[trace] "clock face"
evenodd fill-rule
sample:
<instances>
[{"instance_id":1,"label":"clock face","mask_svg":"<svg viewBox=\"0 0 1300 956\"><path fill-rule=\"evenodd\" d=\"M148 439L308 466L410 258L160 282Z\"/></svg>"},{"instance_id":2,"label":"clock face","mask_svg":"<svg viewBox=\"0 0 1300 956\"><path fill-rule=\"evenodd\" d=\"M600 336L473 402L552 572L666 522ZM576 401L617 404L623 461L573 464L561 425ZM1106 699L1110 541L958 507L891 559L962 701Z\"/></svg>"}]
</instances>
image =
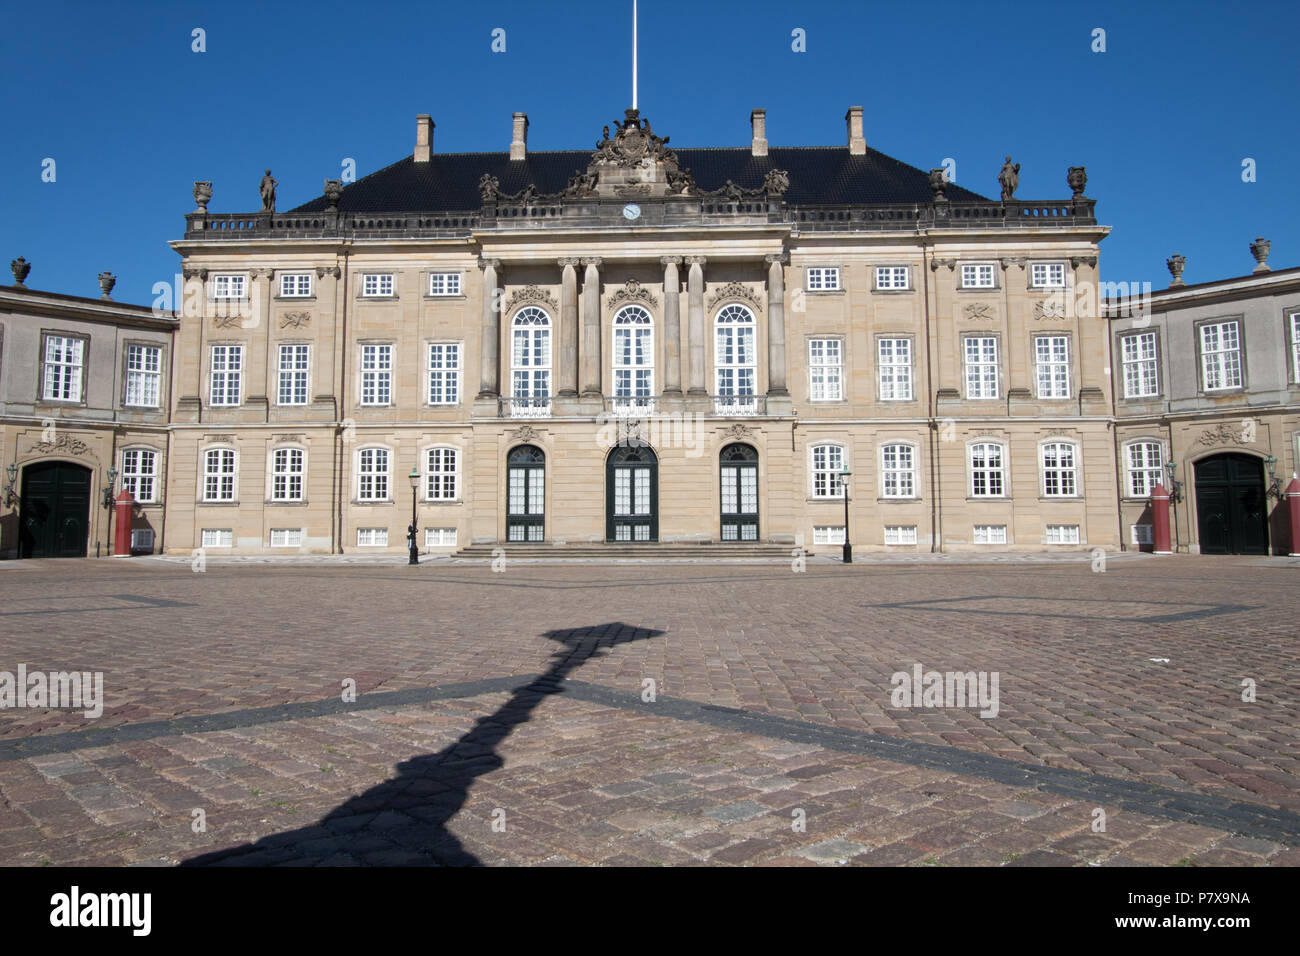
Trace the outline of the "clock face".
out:
<instances>
[{"instance_id":1,"label":"clock face","mask_svg":"<svg viewBox=\"0 0 1300 956\"><path fill-rule=\"evenodd\" d=\"M639 205L635 203L627 203L624 207L622 211L624 217L631 222L639 218L641 214L641 209Z\"/></svg>"}]
</instances>

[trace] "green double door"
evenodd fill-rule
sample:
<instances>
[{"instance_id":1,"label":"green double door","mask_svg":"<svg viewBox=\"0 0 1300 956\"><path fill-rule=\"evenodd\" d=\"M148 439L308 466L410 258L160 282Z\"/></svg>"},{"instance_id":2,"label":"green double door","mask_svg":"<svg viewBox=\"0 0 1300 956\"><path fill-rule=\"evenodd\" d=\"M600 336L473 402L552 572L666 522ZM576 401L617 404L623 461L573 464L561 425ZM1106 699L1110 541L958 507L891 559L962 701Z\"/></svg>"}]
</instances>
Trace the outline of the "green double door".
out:
<instances>
[{"instance_id":1,"label":"green double door","mask_svg":"<svg viewBox=\"0 0 1300 956\"><path fill-rule=\"evenodd\" d=\"M1262 464L1257 457L1235 454L1223 454L1202 460L1195 465L1196 503L1200 550L1204 554L1268 554L1267 503Z\"/></svg>"},{"instance_id":2,"label":"green double door","mask_svg":"<svg viewBox=\"0 0 1300 956\"><path fill-rule=\"evenodd\" d=\"M92 474L90 469L66 463L53 462L28 465L23 471L20 514L19 558L68 557L85 557L87 553L88 525Z\"/></svg>"}]
</instances>

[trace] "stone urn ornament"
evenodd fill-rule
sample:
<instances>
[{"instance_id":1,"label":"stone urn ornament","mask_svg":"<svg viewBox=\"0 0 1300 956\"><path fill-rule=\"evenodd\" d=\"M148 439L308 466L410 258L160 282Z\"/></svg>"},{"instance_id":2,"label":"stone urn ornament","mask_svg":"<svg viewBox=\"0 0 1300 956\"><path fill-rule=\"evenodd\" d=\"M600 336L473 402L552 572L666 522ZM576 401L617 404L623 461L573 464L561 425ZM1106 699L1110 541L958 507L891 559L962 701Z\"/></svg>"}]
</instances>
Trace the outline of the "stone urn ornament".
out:
<instances>
[{"instance_id":1,"label":"stone urn ornament","mask_svg":"<svg viewBox=\"0 0 1300 956\"><path fill-rule=\"evenodd\" d=\"M1175 253L1167 260L1166 264L1173 278L1169 287L1180 287L1185 285L1181 277L1185 267L1186 261L1185 257L1179 254Z\"/></svg>"},{"instance_id":2,"label":"stone urn ornament","mask_svg":"<svg viewBox=\"0 0 1300 956\"><path fill-rule=\"evenodd\" d=\"M1250 245L1250 250L1257 263L1253 271L1255 273L1259 273L1271 271L1267 263L1267 259L1270 253L1271 245L1271 240L1262 237L1258 237Z\"/></svg>"},{"instance_id":3,"label":"stone urn ornament","mask_svg":"<svg viewBox=\"0 0 1300 956\"><path fill-rule=\"evenodd\" d=\"M336 180L326 179L324 182L324 195L327 201L328 209L337 211L339 202L343 189L343 185L341 180Z\"/></svg>"},{"instance_id":4,"label":"stone urn ornament","mask_svg":"<svg viewBox=\"0 0 1300 956\"><path fill-rule=\"evenodd\" d=\"M207 214L207 206L212 196L213 192L211 181L195 181L193 188L193 195L197 205L195 212Z\"/></svg>"},{"instance_id":5,"label":"stone urn ornament","mask_svg":"<svg viewBox=\"0 0 1300 956\"><path fill-rule=\"evenodd\" d=\"M1082 198L1087 183L1086 166L1070 166L1067 172L1067 182L1073 193L1072 198Z\"/></svg>"},{"instance_id":6,"label":"stone urn ornament","mask_svg":"<svg viewBox=\"0 0 1300 956\"><path fill-rule=\"evenodd\" d=\"M11 268L15 282L15 286L20 287L24 287L25 281L31 270L31 264L21 256L11 261Z\"/></svg>"},{"instance_id":7,"label":"stone urn ornament","mask_svg":"<svg viewBox=\"0 0 1300 956\"><path fill-rule=\"evenodd\" d=\"M112 291L117 280L115 276L107 271L99 273L98 278L102 293L101 299L110 299Z\"/></svg>"},{"instance_id":8,"label":"stone urn ornament","mask_svg":"<svg viewBox=\"0 0 1300 956\"><path fill-rule=\"evenodd\" d=\"M946 170L942 168L932 168L929 172L929 185L932 191L934 202L948 202L947 198L945 194L947 183L948 185Z\"/></svg>"}]
</instances>

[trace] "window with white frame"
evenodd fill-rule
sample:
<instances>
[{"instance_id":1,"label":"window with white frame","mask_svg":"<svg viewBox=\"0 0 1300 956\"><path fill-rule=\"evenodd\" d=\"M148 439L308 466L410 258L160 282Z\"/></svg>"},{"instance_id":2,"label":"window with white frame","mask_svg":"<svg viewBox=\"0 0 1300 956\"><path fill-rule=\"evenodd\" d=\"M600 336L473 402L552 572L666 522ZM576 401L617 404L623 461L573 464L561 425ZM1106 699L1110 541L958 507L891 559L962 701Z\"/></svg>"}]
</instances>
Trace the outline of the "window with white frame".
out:
<instances>
[{"instance_id":1,"label":"window with white frame","mask_svg":"<svg viewBox=\"0 0 1300 956\"><path fill-rule=\"evenodd\" d=\"M1073 496L1077 495L1076 470L1076 450L1074 444L1066 442L1045 443L1041 448L1041 455L1043 478L1043 495L1049 497L1058 497Z\"/></svg>"},{"instance_id":2,"label":"window with white frame","mask_svg":"<svg viewBox=\"0 0 1300 956\"><path fill-rule=\"evenodd\" d=\"M809 383L810 387L809 400L814 402L825 401L839 401L843 399L843 367L842 340L835 338L830 339L809 339Z\"/></svg>"},{"instance_id":3,"label":"window with white frame","mask_svg":"<svg viewBox=\"0 0 1300 956\"><path fill-rule=\"evenodd\" d=\"M723 308L716 317L715 358L715 374L716 394L720 396L756 396L756 369L755 316L746 306L733 303Z\"/></svg>"},{"instance_id":4,"label":"window with white frame","mask_svg":"<svg viewBox=\"0 0 1300 956\"><path fill-rule=\"evenodd\" d=\"M840 289L840 269L836 267L809 267L806 274L807 284L806 288L808 292L821 291L836 291Z\"/></svg>"},{"instance_id":5,"label":"window with white frame","mask_svg":"<svg viewBox=\"0 0 1300 956\"><path fill-rule=\"evenodd\" d=\"M845 541L845 528L841 525L834 526L820 525L814 525L814 545L843 545Z\"/></svg>"},{"instance_id":6,"label":"window with white frame","mask_svg":"<svg viewBox=\"0 0 1300 956\"><path fill-rule=\"evenodd\" d=\"M813 445L811 450L812 462L811 476L812 480L812 496L818 498L838 498L843 496L840 476L844 463L844 451L842 446L830 444Z\"/></svg>"},{"instance_id":7,"label":"window with white frame","mask_svg":"<svg viewBox=\"0 0 1300 956\"><path fill-rule=\"evenodd\" d=\"M246 298L247 288L247 276L240 274L217 274L212 277L213 298L218 300L241 299Z\"/></svg>"},{"instance_id":8,"label":"window with white frame","mask_svg":"<svg viewBox=\"0 0 1300 956\"><path fill-rule=\"evenodd\" d=\"M1210 323L1200 326L1199 334L1203 386L1206 391L1236 388L1242 387L1242 376L1239 322L1233 321Z\"/></svg>"},{"instance_id":9,"label":"window with white frame","mask_svg":"<svg viewBox=\"0 0 1300 956\"><path fill-rule=\"evenodd\" d=\"M271 497L273 501L303 501L305 453L301 449L291 448L277 448L272 451L272 482Z\"/></svg>"},{"instance_id":10,"label":"window with white frame","mask_svg":"<svg viewBox=\"0 0 1300 956\"><path fill-rule=\"evenodd\" d=\"M155 451L143 449L125 449L122 455L122 489L129 492L137 503L156 503L157 457Z\"/></svg>"},{"instance_id":11,"label":"window with white frame","mask_svg":"<svg viewBox=\"0 0 1300 956\"><path fill-rule=\"evenodd\" d=\"M1300 311L1289 315L1289 328L1292 357L1294 381L1300 384Z\"/></svg>"},{"instance_id":12,"label":"window with white frame","mask_svg":"<svg viewBox=\"0 0 1300 956\"><path fill-rule=\"evenodd\" d=\"M161 355L161 347L129 344L126 348L126 375L124 401L125 405L155 408L160 405Z\"/></svg>"},{"instance_id":13,"label":"window with white frame","mask_svg":"<svg viewBox=\"0 0 1300 956\"><path fill-rule=\"evenodd\" d=\"M209 502L234 501L236 484L236 452L230 448L207 449L204 456L204 470L203 501Z\"/></svg>"},{"instance_id":14,"label":"window with white frame","mask_svg":"<svg viewBox=\"0 0 1300 956\"><path fill-rule=\"evenodd\" d=\"M386 501L389 497L389 453L387 449L379 448L366 448L358 451L358 492L357 496L359 501Z\"/></svg>"},{"instance_id":15,"label":"window with white frame","mask_svg":"<svg viewBox=\"0 0 1300 956\"><path fill-rule=\"evenodd\" d=\"M985 525L973 525L973 544L1007 544L1007 525Z\"/></svg>"},{"instance_id":16,"label":"window with white frame","mask_svg":"<svg viewBox=\"0 0 1300 956\"><path fill-rule=\"evenodd\" d=\"M45 337L43 390L42 395L45 400L64 401L81 401L83 380L85 340L78 337L49 335Z\"/></svg>"},{"instance_id":17,"label":"window with white frame","mask_svg":"<svg viewBox=\"0 0 1300 956\"><path fill-rule=\"evenodd\" d=\"M274 548L289 547L301 547L303 540L303 528L282 528L278 529L272 528L270 534L270 546Z\"/></svg>"},{"instance_id":18,"label":"window with white frame","mask_svg":"<svg viewBox=\"0 0 1300 956\"><path fill-rule=\"evenodd\" d=\"M1051 262L1047 263L1031 263L1031 286L1037 288L1064 288L1066 279L1066 267L1064 262Z\"/></svg>"},{"instance_id":19,"label":"window with white frame","mask_svg":"<svg viewBox=\"0 0 1300 956\"><path fill-rule=\"evenodd\" d=\"M1126 335L1121 338L1124 393L1126 399L1158 396L1157 349L1157 334L1153 331Z\"/></svg>"},{"instance_id":20,"label":"window with white frame","mask_svg":"<svg viewBox=\"0 0 1300 956\"><path fill-rule=\"evenodd\" d=\"M545 311L534 306L527 306L516 313L512 321L511 396L518 399L545 399L550 397L552 361L551 337L552 325L550 317Z\"/></svg>"},{"instance_id":21,"label":"window with white frame","mask_svg":"<svg viewBox=\"0 0 1300 956\"><path fill-rule=\"evenodd\" d=\"M875 281L877 290L905 290L909 288L909 269L905 266L878 266L875 270Z\"/></svg>"},{"instance_id":22,"label":"window with white frame","mask_svg":"<svg viewBox=\"0 0 1300 956\"><path fill-rule=\"evenodd\" d=\"M361 347L360 403L367 406L386 405L391 403L393 348L392 344L368 344Z\"/></svg>"},{"instance_id":23,"label":"window with white frame","mask_svg":"<svg viewBox=\"0 0 1300 956\"><path fill-rule=\"evenodd\" d=\"M967 399L997 399L999 394L998 342L996 337L979 337L972 336L964 338L965 369Z\"/></svg>"},{"instance_id":24,"label":"window with white frame","mask_svg":"<svg viewBox=\"0 0 1300 956\"><path fill-rule=\"evenodd\" d=\"M630 305L619 310L613 320L613 396L618 399L648 399L654 396L654 325L650 313L640 306Z\"/></svg>"},{"instance_id":25,"label":"window with white frame","mask_svg":"<svg viewBox=\"0 0 1300 956\"><path fill-rule=\"evenodd\" d=\"M909 401L913 398L912 379L912 342L910 338L883 338L878 340L878 373L881 401Z\"/></svg>"},{"instance_id":26,"label":"window with white frame","mask_svg":"<svg viewBox=\"0 0 1300 956\"><path fill-rule=\"evenodd\" d=\"M382 274L367 273L363 275L362 293L363 297L391 297L394 293L394 275L390 273Z\"/></svg>"},{"instance_id":27,"label":"window with white frame","mask_svg":"<svg viewBox=\"0 0 1300 956\"><path fill-rule=\"evenodd\" d=\"M240 404L244 346L240 345L215 345L211 346L210 406L234 406Z\"/></svg>"},{"instance_id":28,"label":"window with white frame","mask_svg":"<svg viewBox=\"0 0 1300 956\"><path fill-rule=\"evenodd\" d=\"M915 525L885 525L884 530L884 544L889 545L915 545L917 541L917 529Z\"/></svg>"},{"instance_id":29,"label":"window with white frame","mask_svg":"<svg viewBox=\"0 0 1300 956\"><path fill-rule=\"evenodd\" d=\"M1048 524L1045 528L1043 541L1047 544L1079 544L1079 525Z\"/></svg>"},{"instance_id":30,"label":"window with white frame","mask_svg":"<svg viewBox=\"0 0 1300 956\"><path fill-rule=\"evenodd\" d=\"M1125 460L1128 479L1127 486L1128 496L1134 498L1147 498L1152 494L1155 486L1163 481L1163 460L1162 447L1159 442L1145 441L1136 441L1125 446Z\"/></svg>"},{"instance_id":31,"label":"window with white frame","mask_svg":"<svg viewBox=\"0 0 1300 956\"><path fill-rule=\"evenodd\" d=\"M456 296L461 294L461 273L429 273L429 296Z\"/></svg>"},{"instance_id":32,"label":"window with white frame","mask_svg":"<svg viewBox=\"0 0 1300 956\"><path fill-rule=\"evenodd\" d=\"M458 496L458 473L459 455L457 449L444 447L428 448L426 455L426 501L454 501Z\"/></svg>"},{"instance_id":33,"label":"window with white frame","mask_svg":"<svg viewBox=\"0 0 1300 956\"><path fill-rule=\"evenodd\" d=\"M357 547L386 547L388 543L388 528L357 528Z\"/></svg>"},{"instance_id":34,"label":"window with white frame","mask_svg":"<svg viewBox=\"0 0 1300 956\"><path fill-rule=\"evenodd\" d=\"M1004 454L1004 447L998 443L985 442L970 445L969 455L972 497L1005 497Z\"/></svg>"},{"instance_id":35,"label":"window with white frame","mask_svg":"<svg viewBox=\"0 0 1300 956\"><path fill-rule=\"evenodd\" d=\"M309 345L303 344L281 344L278 349L278 395L277 400L279 405L305 405L308 401Z\"/></svg>"},{"instance_id":36,"label":"window with white frame","mask_svg":"<svg viewBox=\"0 0 1300 956\"><path fill-rule=\"evenodd\" d=\"M205 529L201 533L201 543L203 548L228 548L233 546L233 529Z\"/></svg>"},{"instance_id":37,"label":"window with white frame","mask_svg":"<svg viewBox=\"0 0 1300 956\"><path fill-rule=\"evenodd\" d=\"M1037 378L1038 399L1055 399L1070 398L1069 371L1069 353L1068 336L1036 336L1034 340Z\"/></svg>"},{"instance_id":38,"label":"window with white frame","mask_svg":"<svg viewBox=\"0 0 1300 956\"><path fill-rule=\"evenodd\" d=\"M963 263L961 267L961 288L995 288L995 266L991 263Z\"/></svg>"},{"instance_id":39,"label":"window with white frame","mask_svg":"<svg viewBox=\"0 0 1300 956\"><path fill-rule=\"evenodd\" d=\"M280 288L279 295L283 298L295 298L310 297L312 293L312 273L304 272L302 273L280 273Z\"/></svg>"},{"instance_id":40,"label":"window with white frame","mask_svg":"<svg viewBox=\"0 0 1300 956\"><path fill-rule=\"evenodd\" d=\"M882 447L881 455L882 492L884 497L897 497L906 498L915 497L915 454L913 446L906 444L887 444Z\"/></svg>"},{"instance_id":41,"label":"window with white frame","mask_svg":"<svg viewBox=\"0 0 1300 956\"><path fill-rule=\"evenodd\" d=\"M425 548L452 547L457 546L457 529L453 527L444 527L440 528L425 528Z\"/></svg>"},{"instance_id":42,"label":"window with white frame","mask_svg":"<svg viewBox=\"0 0 1300 956\"><path fill-rule=\"evenodd\" d=\"M429 405L454 405L459 403L459 389L462 351L460 343L430 343L428 354L429 389L428 398Z\"/></svg>"},{"instance_id":43,"label":"window with white frame","mask_svg":"<svg viewBox=\"0 0 1300 956\"><path fill-rule=\"evenodd\" d=\"M1135 524L1131 526L1131 543L1135 545L1152 545L1154 542L1152 524Z\"/></svg>"}]
</instances>

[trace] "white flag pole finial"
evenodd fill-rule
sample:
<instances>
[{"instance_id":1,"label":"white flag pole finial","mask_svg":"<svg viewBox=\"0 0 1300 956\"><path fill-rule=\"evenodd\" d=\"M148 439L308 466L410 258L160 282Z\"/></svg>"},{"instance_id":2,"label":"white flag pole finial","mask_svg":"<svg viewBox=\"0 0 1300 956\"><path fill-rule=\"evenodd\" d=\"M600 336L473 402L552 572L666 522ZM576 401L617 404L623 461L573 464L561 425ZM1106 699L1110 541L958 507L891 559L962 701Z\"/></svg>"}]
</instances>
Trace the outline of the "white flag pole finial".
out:
<instances>
[{"instance_id":1,"label":"white flag pole finial","mask_svg":"<svg viewBox=\"0 0 1300 956\"><path fill-rule=\"evenodd\" d=\"M632 79L632 108L637 110L637 8L637 0L633 0L633 36Z\"/></svg>"}]
</instances>

